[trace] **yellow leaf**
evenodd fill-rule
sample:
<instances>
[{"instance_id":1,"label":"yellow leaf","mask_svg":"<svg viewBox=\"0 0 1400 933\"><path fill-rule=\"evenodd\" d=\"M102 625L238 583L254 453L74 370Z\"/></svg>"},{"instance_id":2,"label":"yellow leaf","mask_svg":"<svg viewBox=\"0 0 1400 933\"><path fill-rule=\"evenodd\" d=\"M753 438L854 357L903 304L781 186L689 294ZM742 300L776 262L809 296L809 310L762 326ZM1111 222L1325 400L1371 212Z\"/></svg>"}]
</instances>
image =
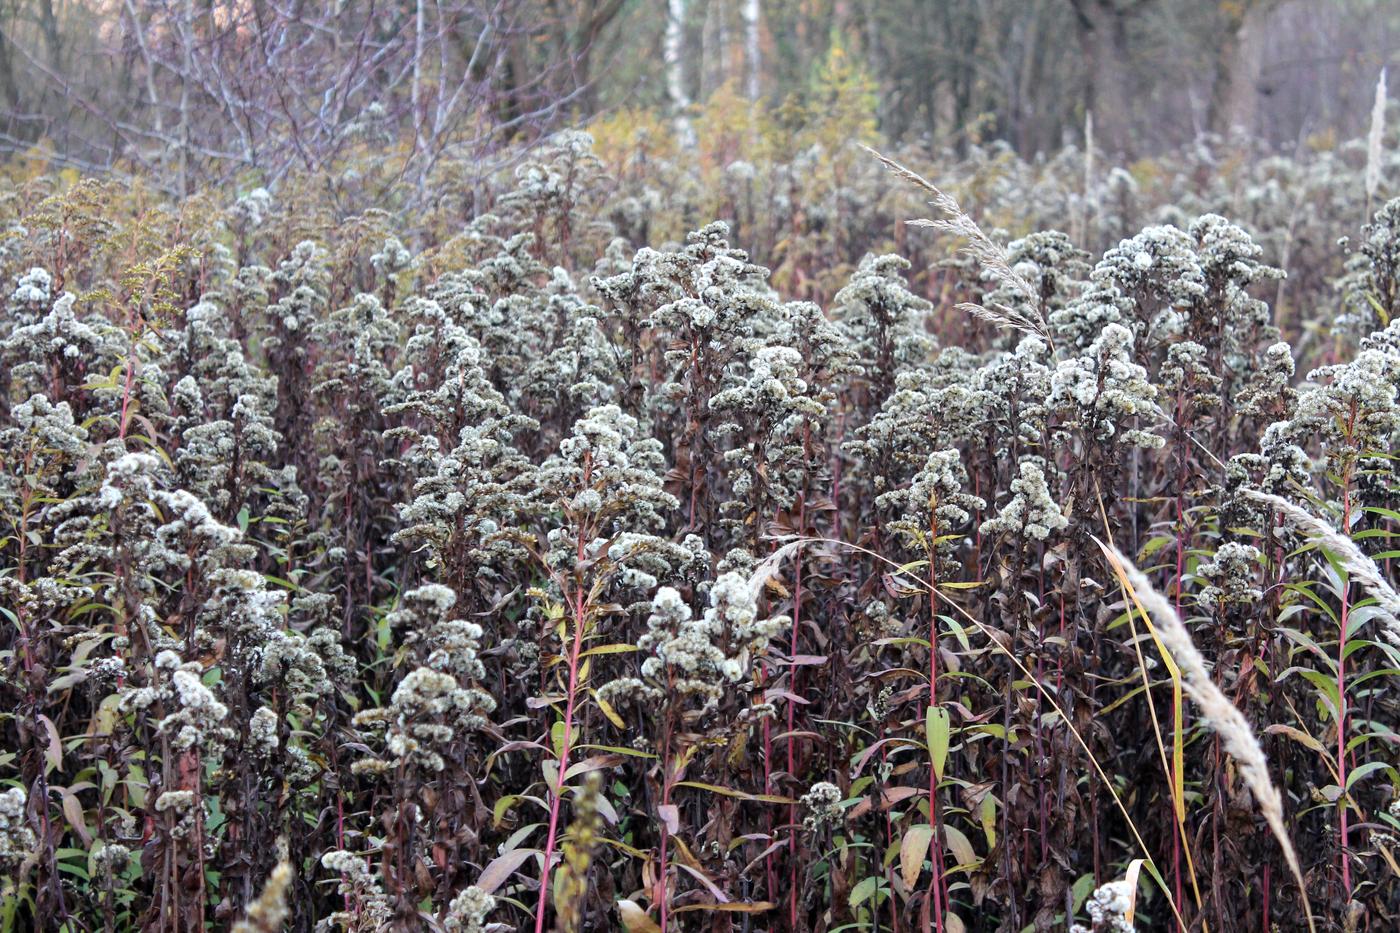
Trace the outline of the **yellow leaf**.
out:
<instances>
[{"instance_id":1,"label":"yellow leaf","mask_svg":"<svg viewBox=\"0 0 1400 933\"><path fill-rule=\"evenodd\" d=\"M913 888L917 882L922 870L923 862L928 852L933 833L932 825L921 824L912 827L904 834L900 848L901 875L907 888Z\"/></svg>"},{"instance_id":2,"label":"yellow leaf","mask_svg":"<svg viewBox=\"0 0 1400 933\"><path fill-rule=\"evenodd\" d=\"M619 729L626 729L626 724L612 706L595 691L590 691L596 703L601 711L610 722Z\"/></svg>"},{"instance_id":3,"label":"yellow leaf","mask_svg":"<svg viewBox=\"0 0 1400 933\"><path fill-rule=\"evenodd\" d=\"M618 902L619 913L624 927L629 933L661 933L660 927L634 902L630 900L624 899Z\"/></svg>"},{"instance_id":4,"label":"yellow leaf","mask_svg":"<svg viewBox=\"0 0 1400 933\"><path fill-rule=\"evenodd\" d=\"M980 864L980 860L967 837L959 830L952 826L944 826L943 831L946 841L946 845L953 855L956 866L975 866Z\"/></svg>"},{"instance_id":5,"label":"yellow leaf","mask_svg":"<svg viewBox=\"0 0 1400 933\"><path fill-rule=\"evenodd\" d=\"M729 902L717 904L699 903L683 905L675 908L672 912L676 914L704 910L722 912L757 913L763 912L773 909L775 905L770 902Z\"/></svg>"}]
</instances>

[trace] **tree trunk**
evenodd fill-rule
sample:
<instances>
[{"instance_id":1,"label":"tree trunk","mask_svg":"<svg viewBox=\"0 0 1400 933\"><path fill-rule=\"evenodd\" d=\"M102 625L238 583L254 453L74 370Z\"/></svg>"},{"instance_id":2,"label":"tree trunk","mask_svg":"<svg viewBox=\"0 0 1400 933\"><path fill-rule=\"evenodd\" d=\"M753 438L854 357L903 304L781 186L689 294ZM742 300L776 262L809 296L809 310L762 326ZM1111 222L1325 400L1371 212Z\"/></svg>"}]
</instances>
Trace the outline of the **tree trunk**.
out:
<instances>
[{"instance_id":1,"label":"tree trunk","mask_svg":"<svg viewBox=\"0 0 1400 933\"><path fill-rule=\"evenodd\" d=\"M594 0L588 4L580 4L578 18L574 28L574 38L571 49L574 85L579 91L580 108L585 115L596 114L598 97L592 66L594 49L602 33L622 9L623 0ZM571 88L565 88L563 93L568 93Z\"/></svg>"},{"instance_id":2,"label":"tree trunk","mask_svg":"<svg viewBox=\"0 0 1400 933\"><path fill-rule=\"evenodd\" d=\"M761 69L760 25L761 17L761 0L744 0L743 11L745 32L746 95L751 100L757 100L760 95Z\"/></svg>"},{"instance_id":3,"label":"tree trunk","mask_svg":"<svg viewBox=\"0 0 1400 933\"><path fill-rule=\"evenodd\" d=\"M7 133L15 138L28 139L27 128L22 129L16 118L22 109L20 92L14 69L14 56L6 34L11 24L5 21L4 28L0 28L0 102L3 102L7 116L5 128Z\"/></svg>"},{"instance_id":4,"label":"tree trunk","mask_svg":"<svg viewBox=\"0 0 1400 933\"><path fill-rule=\"evenodd\" d=\"M668 92L674 109L674 126L677 139L683 148L695 145L695 136L688 112L691 105L691 101L685 87L684 60L684 32L686 9L685 0L668 0L668 19L665 34L663 59L666 67Z\"/></svg>"},{"instance_id":5,"label":"tree trunk","mask_svg":"<svg viewBox=\"0 0 1400 933\"><path fill-rule=\"evenodd\" d=\"M1275 4L1268 2L1256 2L1241 8L1229 19L1216 52L1216 65L1208 123L1211 131L1224 136L1236 129L1252 134L1258 130L1259 81L1262 73L1267 20Z\"/></svg>"},{"instance_id":6,"label":"tree trunk","mask_svg":"<svg viewBox=\"0 0 1400 933\"><path fill-rule=\"evenodd\" d=\"M1121 7L1113 0L1071 0L1078 18L1080 44L1088 71L1087 104L1093 113L1098 141L1106 152L1118 157L1131 156L1134 146L1132 125L1133 97L1127 26L1132 8Z\"/></svg>"}]
</instances>

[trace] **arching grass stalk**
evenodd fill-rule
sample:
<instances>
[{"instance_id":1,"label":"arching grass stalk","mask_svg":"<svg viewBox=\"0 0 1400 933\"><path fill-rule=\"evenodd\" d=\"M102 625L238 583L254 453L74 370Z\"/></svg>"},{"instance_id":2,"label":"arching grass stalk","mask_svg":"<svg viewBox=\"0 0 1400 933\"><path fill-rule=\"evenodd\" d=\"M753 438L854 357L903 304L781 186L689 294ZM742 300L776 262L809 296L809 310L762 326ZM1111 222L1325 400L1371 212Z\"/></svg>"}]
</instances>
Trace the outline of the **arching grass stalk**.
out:
<instances>
[{"instance_id":1,"label":"arching grass stalk","mask_svg":"<svg viewBox=\"0 0 1400 933\"><path fill-rule=\"evenodd\" d=\"M1400 645L1400 596L1386 581L1379 568L1344 532L1350 524L1349 481L1343 484L1343 530L1339 531L1301 507L1279 496L1246 489L1244 495L1281 513L1317 544L1337 557L1348 578L1343 582L1338 655L1338 741L1336 767L1339 786L1346 787L1345 722L1347 708L1344 671L1349 621L1348 581L1354 579L1374 598L1378 609L1377 618L1387 639ZM1348 839L1347 795L1343 794L1340 799L1339 825L1343 887L1349 897L1351 890Z\"/></svg>"},{"instance_id":2,"label":"arching grass stalk","mask_svg":"<svg viewBox=\"0 0 1400 933\"><path fill-rule=\"evenodd\" d=\"M1284 825L1282 797L1272 783L1262 749L1243 715L1214 682L1179 615L1136 566L1112 546L1096 539L1107 560L1160 643L1167 649L1181 670L1186 691L1201 708L1212 728L1222 738L1226 749L1238 764L1241 777L1249 787L1261 812L1280 845L1287 863L1299 887L1309 929L1314 928L1306 887L1296 853Z\"/></svg>"},{"instance_id":3,"label":"arching grass stalk","mask_svg":"<svg viewBox=\"0 0 1400 933\"><path fill-rule=\"evenodd\" d=\"M1209 929L1203 914L1203 902L1185 822L1186 814L1184 783L1184 716L1182 672L1149 623L1149 631L1166 665L1172 684L1172 750L1169 758L1162 739L1163 730L1152 693L1150 678L1133 614L1130 610L1127 615L1133 636L1132 644L1135 654L1162 767L1168 782L1176 831L1173 835L1172 861L1174 893L1179 902L1184 901L1181 868L1181 858L1184 853L1194 901L1204 929ZM1177 517L1177 546L1173 598L1174 611L1179 615L1184 564L1184 514L1182 510L1182 495L1176 495ZM1097 503L1106 538L1116 547L1104 503L1102 491L1096 479L1095 484ZM1125 604L1130 591L1124 587ZM1139 614L1146 617L1139 604Z\"/></svg>"}]
</instances>

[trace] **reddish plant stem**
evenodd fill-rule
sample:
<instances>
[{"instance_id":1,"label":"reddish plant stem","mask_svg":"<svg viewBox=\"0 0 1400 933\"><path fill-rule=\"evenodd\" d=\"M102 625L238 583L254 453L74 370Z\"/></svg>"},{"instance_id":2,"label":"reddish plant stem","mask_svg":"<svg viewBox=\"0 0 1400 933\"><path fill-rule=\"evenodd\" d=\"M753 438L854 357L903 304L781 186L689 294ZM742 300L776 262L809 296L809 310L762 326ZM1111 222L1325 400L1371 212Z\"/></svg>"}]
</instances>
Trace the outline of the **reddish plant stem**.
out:
<instances>
[{"instance_id":1,"label":"reddish plant stem","mask_svg":"<svg viewBox=\"0 0 1400 933\"><path fill-rule=\"evenodd\" d=\"M574 629L569 661L569 678L564 719L564 736L558 759L557 782L551 801L548 832L535 918L535 933L543 933L549 886L565 777L571 752L573 724L578 684L579 662L585 625L585 594L582 579L576 579L573 603ZM576 574L580 573L585 557L585 530L581 526L578 530ZM583 485L588 486L591 481L591 459L585 458Z\"/></svg>"},{"instance_id":2,"label":"reddish plant stem","mask_svg":"<svg viewBox=\"0 0 1400 933\"><path fill-rule=\"evenodd\" d=\"M583 627L583 586L578 584L574 601L575 629L569 664L569 681L564 720L564 737L558 762L557 785L551 800L549 824L540 889L535 918L535 933L543 933L544 921L556 834L560 813L565 772L568 766L572 742L572 726L576 696L578 669L578 657L581 652Z\"/></svg>"},{"instance_id":3,"label":"reddish plant stem","mask_svg":"<svg viewBox=\"0 0 1400 933\"><path fill-rule=\"evenodd\" d=\"M765 717L763 721L764 773L764 791L767 795L772 793L772 758L773 754L771 738L771 717ZM771 851L767 855L765 861L765 872L770 901L776 902L777 888L774 855ZM774 829L771 808L767 808L767 826L769 838L773 837Z\"/></svg>"},{"instance_id":4,"label":"reddish plant stem","mask_svg":"<svg viewBox=\"0 0 1400 933\"><path fill-rule=\"evenodd\" d=\"M1339 784L1344 789L1347 785L1346 740L1346 727L1348 707L1346 689L1345 663L1348 640L1349 606L1349 580L1343 578L1339 621L1340 629L1337 672L1338 704L1337 767ZM1339 840L1341 863L1341 877L1345 897L1350 900L1352 890L1348 849L1349 837L1347 795L1345 789L1339 798ZM1343 514L1342 533L1349 536L1351 523L1350 482L1350 467L1344 472L1342 490Z\"/></svg>"},{"instance_id":5,"label":"reddish plant stem","mask_svg":"<svg viewBox=\"0 0 1400 933\"><path fill-rule=\"evenodd\" d=\"M133 384L133 376L135 361L135 347L133 338L133 345L130 351L127 364L120 416L119 433L119 438L124 441L129 421L129 406Z\"/></svg>"},{"instance_id":6,"label":"reddish plant stem","mask_svg":"<svg viewBox=\"0 0 1400 933\"><path fill-rule=\"evenodd\" d=\"M799 696L796 658L798 650L802 589L802 561L799 554L795 562L794 597L790 647L790 689L795 696ZM796 805L789 805L789 822L791 830L792 849L789 874L789 915L792 929L797 930L798 901L797 888L799 842L797 832ZM796 775L795 720L795 703L790 700L787 704L787 768L789 776L795 780ZM798 525L800 533L805 526L805 500L800 503Z\"/></svg>"},{"instance_id":7,"label":"reddish plant stem","mask_svg":"<svg viewBox=\"0 0 1400 933\"><path fill-rule=\"evenodd\" d=\"M1175 574L1173 584L1174 608L1180 617L1184 569L1185 538L1184 491L1188 478L1188 458L1184 443L1178 438L1177 451L1180 467L1180 473L1175 500L1177 520ZM1179 828L1172 835L1172 860L1174 895L1177 905L1185 905L1181 867L1182 843ZM1168 778L1174 789L1176 782L1174 755L1168 770ZM1177 425L1185 423L1181 400L1178 396L1177 413ZM1182 724L1175 721L1177 711L1174 704L1172 712L1172 729L1179 729ZM1172 805L1175 812L1176 803L1173 799ZM1173 811L1173 823L1177 814ZM1179 921L1176 926L1181 929Z\"/></svg>"},{"instance_id":8,"label":"reddish plant stem","mask_svg":"<svg viewBox=\"0 0 1400 933\"><path fill-rule=\"evenodd\" d=\"M932 830L930 859L932 872L931 887L935 930L942 933L944 928L944 909L942 892L943 876L943 861L937 793L938 777L931 759L929 779L929 815ZM930 628L929 638L930 648L929 704L930 710L937 705L938 643L937 547L935 543L930 549L929 572ZM931 541L937 542L938 537L937 519L931 508L930 523Z\"/></svg>"},{"instance_id":9,"label":"reddish plant stem","mask_svg":"<svg viewBox=\"0 0 1400 933\"><path fill-rule=\"evenodd\" d=\"M1263 909L1263 920L1261 929L1266 933L1271 930L1270 915L1271 865L1265 863L1263 870L1262 887Z\"/></svg>"},{"instance_id":10,"label":"reddish plant stem","mask_svg":"<svg viewBox=\"0 0 1400 933\"><path fill-rule=\"evenodd\" d=\"M890 810L885 809L885 823L887 848L892 848L894 838L893 821ZM899 913L895 898L890 897L891 920L893 933L900 933ZM893 881L893 861L886 868L886 880L892 892L894 890ZM881 758L882 766L888 763L888 748L882 745L881 752ZM876 787L881 795L883 795L883 779ZM881 739L885 739L885 731L882 726L880 733Z\"/></svg>"},{"instance_id":11,"label":"reddish plant stem","mask_svg":"<svg viewBox=\"0 0 1400 933\"><path fill-rule=\"evenodd\" d=\"M660 928L663 933L668 929L668 854L669 832L666 820L662 817L659 859L658 897ZM665 731L662 749L662 806L669 805L673 779L670 749L673 730L672 725L671 708L668 701ZM668 674L668 696L672 694L674 689L674 678Z\"/></svg>"}]
</instances>

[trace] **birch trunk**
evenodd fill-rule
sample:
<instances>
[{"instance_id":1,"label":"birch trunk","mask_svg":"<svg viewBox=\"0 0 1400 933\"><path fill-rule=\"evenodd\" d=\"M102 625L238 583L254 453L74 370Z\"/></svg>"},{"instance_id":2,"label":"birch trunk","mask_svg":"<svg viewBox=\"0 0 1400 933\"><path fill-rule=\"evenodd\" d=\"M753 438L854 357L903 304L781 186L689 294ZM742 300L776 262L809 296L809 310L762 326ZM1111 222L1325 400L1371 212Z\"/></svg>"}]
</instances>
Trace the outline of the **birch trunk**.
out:
<instances>
[{"instance_id":1,"label":"birch trunk","mask_svg":"<svg viewBox=\"0 0 1400 933\"><path fill-rule=\"evenodd\" d=\"M674 126L678 141L684 148L695 145L695 136L688 112L692 103L686 91L683 50L684 44L684 25L686 10L685 0L668 0L668 19L665 35L663 56L666 69L668 90L674 110Z\"/></svg>"}]
</instances>

